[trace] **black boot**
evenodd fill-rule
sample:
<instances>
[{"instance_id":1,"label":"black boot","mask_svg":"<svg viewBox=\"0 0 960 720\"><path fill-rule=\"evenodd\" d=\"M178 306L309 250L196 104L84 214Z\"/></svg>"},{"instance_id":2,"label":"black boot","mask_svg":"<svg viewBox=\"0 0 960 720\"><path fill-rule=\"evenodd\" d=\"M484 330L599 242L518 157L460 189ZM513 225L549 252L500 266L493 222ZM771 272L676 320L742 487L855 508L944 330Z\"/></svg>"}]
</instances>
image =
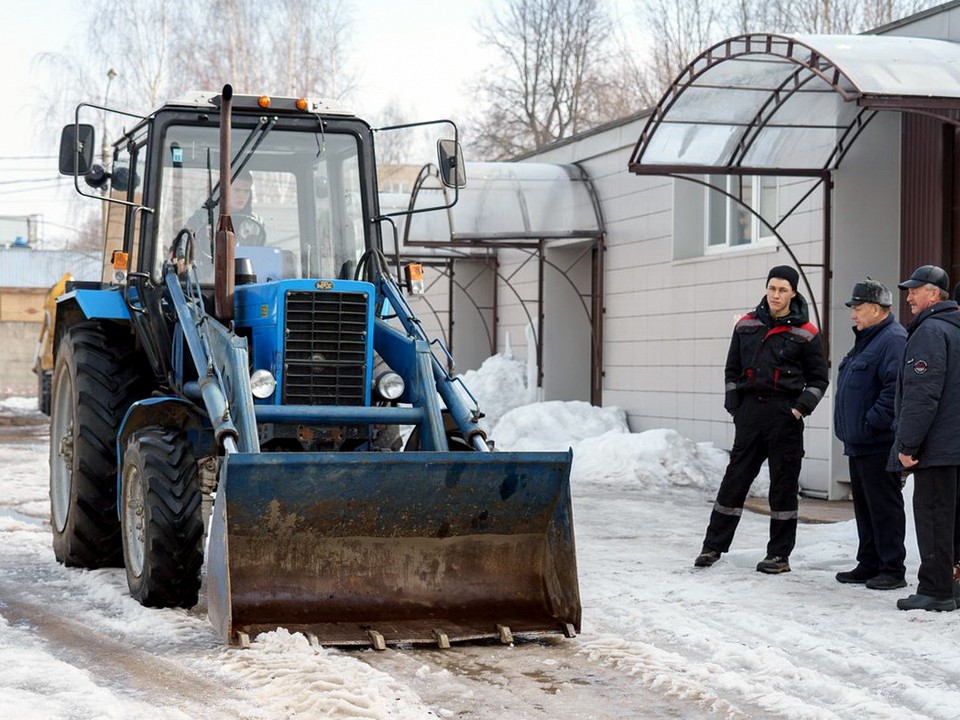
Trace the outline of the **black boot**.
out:
<instances>
[{"instance_id":1,"label":"black boot","mask_svg":"<svg viewBox=\"0 0 960 720\"><path fill-rule=\"evenodd\" d=\"M863 584L877 575L877 572L858 564L859 565L852 570L837 573L835 577L838 582L846 584Z\"/></svg>"},{"instance_id":2,"label":"black boot","mask_svg":"<svg viewBox=\"0 0 960 720\"><path fill-rule=\"evenodd\" d=\"M908 597L897 600L897 609L904 610L915 610L919 609L929 611L953 611L958 606L954 597L944 599L922 594L913 594Z\"/></svg>"},{"instance_id":3,"label":"black boot","mask_svg":"<svg viewBox=\"0 0 960 720\"><path fill-rule=\"evenodd\" d=\"M711 566L720 559L721 553L718 551L703 547L700 554L696 558L694 563L695 567L709 567Z\"/></svg>"},{"instance_id":4,"label":"black boot","mask_svg":"<svg viewBox=\"0 0 960 720\"><path fill-rule=\"evenodd\" d=\"M866 587L870 589L881 590L889 590L902 588L908 586L903 576L897 574L881 573L869 579L865 583Z\"/></svg>"},{"instance_id":5,"label":"black boot","mask_svg":"<svg viewBox=\"0 0 960 720\"><path fill-rule=\"evenodd\" d=\"M791 571L787 557L775 556L768 556L756 566L757 571L767 574L777 574Z\"/></svg>"}]
</instances>

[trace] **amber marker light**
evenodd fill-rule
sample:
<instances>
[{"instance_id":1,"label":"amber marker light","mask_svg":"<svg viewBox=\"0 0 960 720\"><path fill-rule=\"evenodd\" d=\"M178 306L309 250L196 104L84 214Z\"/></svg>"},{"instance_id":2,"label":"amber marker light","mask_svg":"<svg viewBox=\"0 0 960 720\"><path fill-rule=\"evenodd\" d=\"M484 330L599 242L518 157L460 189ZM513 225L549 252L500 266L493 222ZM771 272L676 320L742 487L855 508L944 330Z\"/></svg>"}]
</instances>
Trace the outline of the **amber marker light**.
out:
<instances>
[{"instance_id":1,"label":"amber marker light","mask_svg":"<svg viewBox=\"0 0 960 720\"><path fill-rule=\"evenodd\" d=\"M129 254L121 251L114 251L111 258L113 269L113 282L119 285L125 285L127 281L127 277L129 261Z\"/></svg>"},{"instance_id":2,"label":"amber marker light","mask_svg":"<svg viewBox=\"0 0 960 720\"><path fill-rule=\"evenodd\" d=\"M308 100L301 97L296 100L296 108L301 111L304 111L308 109Z\"/></svg>"},{"instance_id":3,"label":"amber marker light","mask_svg":"<svg viewBox=\"0 0 960 720\"><path fill-rule=\"evenodd\" d=\"M271 99L268 95L263 95L258 98L258 105L263 108L268 108L271 104Z\"/></svg>"}]
</instances>

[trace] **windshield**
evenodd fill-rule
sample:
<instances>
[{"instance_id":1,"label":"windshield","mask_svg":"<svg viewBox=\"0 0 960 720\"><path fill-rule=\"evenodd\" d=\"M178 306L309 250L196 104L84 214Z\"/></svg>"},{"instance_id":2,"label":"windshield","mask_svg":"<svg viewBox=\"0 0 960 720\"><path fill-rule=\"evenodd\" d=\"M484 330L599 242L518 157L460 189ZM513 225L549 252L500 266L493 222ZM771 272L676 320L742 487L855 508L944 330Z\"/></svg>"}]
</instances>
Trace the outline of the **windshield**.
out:
<instances>
[{"instance_id":1,"label":"windshield","mask_svg":"<svg viewBox=\"0 0 960 720\"><path fill-rule=\"evenodd\" d=\"M353 135L300 131L234 128L231 143L234 156L232 164L231 211L239 258L249 258L258 282L284 278L319 278L352 277L353 270L365 248L363 213L357 139ZM157 227L160 234L155 267L158 271L170 254L175 238L186 228L194 236L194 255L202 283L213 282L212 238L221 212L219 202L219 131L218 127L172 126L166 132Z\"/></svg>"}]
</instances>

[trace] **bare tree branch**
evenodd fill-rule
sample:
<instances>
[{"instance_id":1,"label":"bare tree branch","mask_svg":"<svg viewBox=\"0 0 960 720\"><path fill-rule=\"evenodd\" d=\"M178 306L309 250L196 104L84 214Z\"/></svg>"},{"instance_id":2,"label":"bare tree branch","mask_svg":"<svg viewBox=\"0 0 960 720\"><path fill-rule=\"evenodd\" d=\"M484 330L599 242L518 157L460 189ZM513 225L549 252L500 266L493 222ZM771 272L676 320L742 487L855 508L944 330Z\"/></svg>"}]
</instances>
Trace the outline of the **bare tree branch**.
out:
<instances>
[{"instance_id":1,"label":"bare tree branch","mask_svg":"<svg viewBox=\"0 0 960 720\"><path fill-rule=\"evenodd\" d=\"M577 133L602 121L609 113L640 103L639 87L625 82L620 69L629 68L602 0L506 0L496 13L490 13L477 23L484 43L495 50L501 61L496 67L488 68L473 87L481 99L481 109L470 122L475 134L474 153L484 157L503 158L540 147Z\"/></svg>"}]
</instances>

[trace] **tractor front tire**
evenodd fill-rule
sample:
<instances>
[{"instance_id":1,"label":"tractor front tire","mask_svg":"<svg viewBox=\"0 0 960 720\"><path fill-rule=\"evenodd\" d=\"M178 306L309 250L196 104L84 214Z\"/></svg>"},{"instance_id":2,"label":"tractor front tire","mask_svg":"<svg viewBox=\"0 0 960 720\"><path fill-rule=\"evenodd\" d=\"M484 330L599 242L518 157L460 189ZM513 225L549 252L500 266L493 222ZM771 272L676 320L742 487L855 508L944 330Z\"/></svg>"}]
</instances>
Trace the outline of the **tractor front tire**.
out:
<instances>
[{"instance_id":1,"label":"tractor front tire","mask_svg":"<svg viewBox=\"0 0 960 720\"><path fill-rule=\"evenodd\" d=\"M121 329L110 329L96 322L81 322L69 328L60 344L53 377L51 404L50 477L51 521L53 528L53 546L56 559L63 565L90 569L121 566L122 550L117 502L117 461L116 438L122 420L131 404L144 394L144 376L130 336Z\"/></svg>"},{"instance_id":2,"label":"tractor front tire","mask_svg":"<svg viewBox=\"0 0 960 720\"><path fill-rule=\"evenodd\" d=\"M150 607L193 607L197 603L201 582L204 530L202 514L202 495L197 462L188 436L181 430L149 426L137 432L129 441L124 455L121 500L121 515L124 561L130 595L143 605Z\"/></svg>"}]
</instances>

